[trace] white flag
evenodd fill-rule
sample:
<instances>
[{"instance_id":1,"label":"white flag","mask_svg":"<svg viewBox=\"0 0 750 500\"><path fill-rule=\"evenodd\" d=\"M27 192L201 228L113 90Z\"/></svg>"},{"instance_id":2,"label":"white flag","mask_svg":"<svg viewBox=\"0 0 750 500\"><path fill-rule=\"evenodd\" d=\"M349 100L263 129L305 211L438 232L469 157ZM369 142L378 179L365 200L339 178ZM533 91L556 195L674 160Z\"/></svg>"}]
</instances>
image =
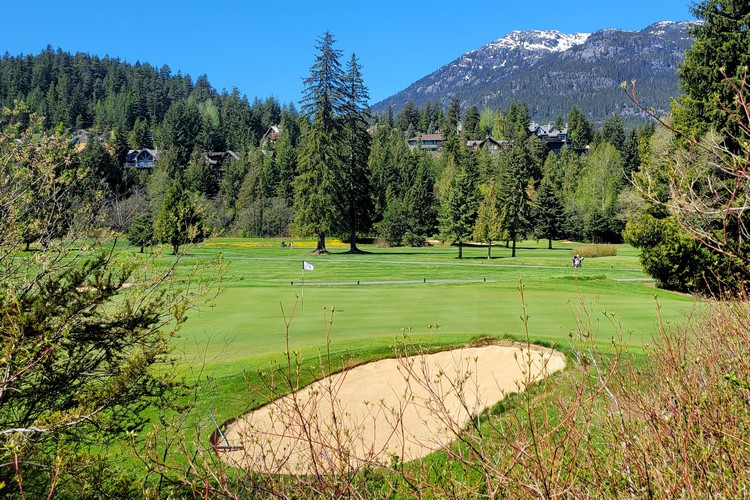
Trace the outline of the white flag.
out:
<instances>
[{"instance_id":1,"label":"white flag","mask_svg":"<svg viewBox=\"0 0 750 500\"><path fill-rule=\"evenodd\" d=\"M303 261L303 269L311 271L314 270L314 266L306 261Z\"/></svg>"}]
</instances>

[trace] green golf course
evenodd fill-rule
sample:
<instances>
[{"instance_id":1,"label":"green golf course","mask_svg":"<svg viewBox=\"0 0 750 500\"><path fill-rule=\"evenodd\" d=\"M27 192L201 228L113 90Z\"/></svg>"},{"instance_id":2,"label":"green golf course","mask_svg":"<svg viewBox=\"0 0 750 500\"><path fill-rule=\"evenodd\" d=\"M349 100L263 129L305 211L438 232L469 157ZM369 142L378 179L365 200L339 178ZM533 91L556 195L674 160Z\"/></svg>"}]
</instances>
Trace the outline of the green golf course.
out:
<instances>
[{"instance_id":1,"label":"green golf course","mask_svg":"<svg viewBox=\"0 0 750 500\"><path fill-rule=\"evenodd\" d=\"M463 259L457 259L456 247L438 245L420 248L379 248L363 244L364 254L347 254L348 246L330 241L330 255L311 255L311 243L298 240L293 248L281 247L281 240L261 240L214 238L191 248L181 261L183 268L222 255L227 267L222 280L223 291L209 307L191 313L177 341L178 352L192 362L200 361L203 372L217 378L234 378L266 367L270 360L283 359L286 347L285 320L293 316L289 330L289 348L310 358L326 345L326 319L333 319L330 331L330 351L335 354L345 352L368 359L382 356L408 331L414 341L444 346L462 344L481 336L525 339L526 331L521 316L527 314L529 338L565 349L584 309L592 322L599 343L608 343L613 333L612 320L621 327L625 342L636 351L649 341L657 323L657 308L665 321L680 322L696 303L694 298L657 289L640 267L636 250L626 245L617 245L617 256L585 259L582 267L574 270L569 262L576 243L556 242L553 249L548 251L546 241L525 241L519 246L515 259L503 244L492 248L492 259L488 259L486 246L465 246ZM315 267L303 274L303 260Z\"/></svg>"}]
</instances>

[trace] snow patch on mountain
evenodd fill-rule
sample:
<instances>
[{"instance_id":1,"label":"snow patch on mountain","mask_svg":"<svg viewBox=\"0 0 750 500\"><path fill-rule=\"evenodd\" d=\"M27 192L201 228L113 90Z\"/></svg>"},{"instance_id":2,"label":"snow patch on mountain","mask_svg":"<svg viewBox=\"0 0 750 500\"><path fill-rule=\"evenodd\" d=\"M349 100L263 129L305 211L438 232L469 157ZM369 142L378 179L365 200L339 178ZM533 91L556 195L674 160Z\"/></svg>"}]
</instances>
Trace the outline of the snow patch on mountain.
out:
<instances>
[{"instance_id":1,"label":"snow patch on mountain","mask_svg":"<svg viewBox=\"0 0 750 500\"><path fill-rule=\"evenodd\" d=\"M534 30L524 31L514 30L505 36L487 45L486 48L503 49L522 49L532 51L564 52L575 46L583 44L590 37L591 33L583 33L565 34L555 30Z\"/></svg>"}]
</instances>

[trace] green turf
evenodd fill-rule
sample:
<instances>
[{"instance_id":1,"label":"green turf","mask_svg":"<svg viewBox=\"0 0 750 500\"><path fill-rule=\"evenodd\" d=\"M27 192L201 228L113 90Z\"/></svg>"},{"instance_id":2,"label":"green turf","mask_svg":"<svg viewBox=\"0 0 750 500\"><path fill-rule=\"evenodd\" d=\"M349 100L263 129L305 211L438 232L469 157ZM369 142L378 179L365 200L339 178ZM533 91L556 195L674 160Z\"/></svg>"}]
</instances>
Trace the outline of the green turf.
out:
<instances>
[{"instance_id":1,"label":"green turf","mask_svg":"<svg viewBox=\"0 0 750 500\"><path fill-rule=\"evenodd\" d=\"M458 260L456 247L438 245L424 248L379 248L362 244L363 254L348 254L346 246L329 245L330 255L311 256L312 242L295 240L295 248L280 248L280 240L214 238L187 249L176 270L178 277L199 262L210 262L222 254L227 267L221 283L226 290L214 300L214 307L191 312L174 344L181 363L177 368L189 380L200 378L203 383L191 411L183 418L188 433L213 431L212 414L221 423L266 402L257 389L263 386L258 371L285 364L285 332L283 310L288 317L296 305L289 335L290 349L300 353L305 361L301 382L306 383L321 375L315 368L318 354L327 352L325 319L335 307L329 347L335 365L344 359L364 362L389 356L408 331L415 341L441 347L460 345L482 336L525 339L524 310L528 317L528 334L532 341L554 344L567 351L569 333L576 330L579 308L584 304L601 344L607 344L613 332L611 317L621 325L626 339L636 356L650 339L657 322L657 300L664 321L681 322L697 302L691 297L656 289L641 269L636 248L619 244L616 256L585 260L582 269L572 269L569 262L576 244L555 242L555 249L547 250L545 242L522 242L514 259L503 245L493 248L493 259L488 260L486 247L464 247L464 259ZM304 304L302 300L302 261L312 262L316 269L305 272ZM156 258L157 265L168 266L175 258L165 253ZM522 307L521 282L526 309Z\"/></svg>"},{"instance_id":2,"label":"green turf","mask_svg":"<svg viewBox=\"0 0 750 500\"><path fill-rule=\"evenodd\" d=\"M666 321L680 321L695 303L692 298L655 289L640 268L636 250L626 245L618 246L618 256L584 260L583 269L570 269L569 260L573 244L556 243L554 249L546 250L546 242L525 242L517 248L517 257L510 258L510 250L502 246L493 248L493 259L487 260L485 247L465 247L463 260L456 259L457 248L448 246L380 249L365 245L366 254L346 254L347 247L331 246L331 255L313 256L309 247L280 248L280 240L252 240L216 238L190 249L181 266L223 255L228 266L224 278L225 292L216 299L213 309L191 313L177 344L181 353L204 364L207 372L219 377L236 375L244 370L256 368L284 352L285 344L283 309L288 316L297 303L290 331L290 348L312 355L325 343L324 310L335 309L331 338L333 352L365 350L393 344L406 328L423 340L432 333L443 343L463 342L478 335L523 337L524 329L519 283L523 283L531 338L566 345L568 334L576 328L577 310L583 302L600 328L600 342L606 342L613 331L605 314L613 314L635 349L648 342L656 324L656 296ZM304 273L304 291L302 285L302 260L312 263L316 269ZM439 325L436 333L427 325Z\"/></svg>"}]
</instances>

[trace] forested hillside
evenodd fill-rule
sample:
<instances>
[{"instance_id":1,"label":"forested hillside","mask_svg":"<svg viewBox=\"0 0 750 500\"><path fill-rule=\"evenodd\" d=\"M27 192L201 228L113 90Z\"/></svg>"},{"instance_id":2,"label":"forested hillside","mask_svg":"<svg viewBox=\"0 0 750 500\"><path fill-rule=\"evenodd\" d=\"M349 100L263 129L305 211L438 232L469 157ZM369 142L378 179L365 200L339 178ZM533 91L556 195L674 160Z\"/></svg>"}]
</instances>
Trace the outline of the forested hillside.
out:
<instances>
[{"instance_id":1,"label":"forested hillside","mask_svg":"<svg viewBox=\"0 0 750 500\"><path fill-rule=\"evenodd\" d=\"M198 105L198 109L188 109L189 119L200 119L201 133L197 143L202 149L213 150L231 149L242 150L257 142L270 124L278 124L282 105L272 98L250 102L236 90L219 92L211 86L207 76L201 75L194 80L190 75L174 74L167 64L158 69L146 63L130 64L115 58L78 53L74 55L48 46L40 54L12 56L7 53L0 59L0 105L10 107L16 101L24 101L31 111L45 118L45 125L49 128L60 126L64 129L89 129L101 132L122 134L146 128L156 131L164 120L171 106L189 99ZM141 136L133 147L162 146L157 133L153 139Z\"/></svg>"}]
</instances>

